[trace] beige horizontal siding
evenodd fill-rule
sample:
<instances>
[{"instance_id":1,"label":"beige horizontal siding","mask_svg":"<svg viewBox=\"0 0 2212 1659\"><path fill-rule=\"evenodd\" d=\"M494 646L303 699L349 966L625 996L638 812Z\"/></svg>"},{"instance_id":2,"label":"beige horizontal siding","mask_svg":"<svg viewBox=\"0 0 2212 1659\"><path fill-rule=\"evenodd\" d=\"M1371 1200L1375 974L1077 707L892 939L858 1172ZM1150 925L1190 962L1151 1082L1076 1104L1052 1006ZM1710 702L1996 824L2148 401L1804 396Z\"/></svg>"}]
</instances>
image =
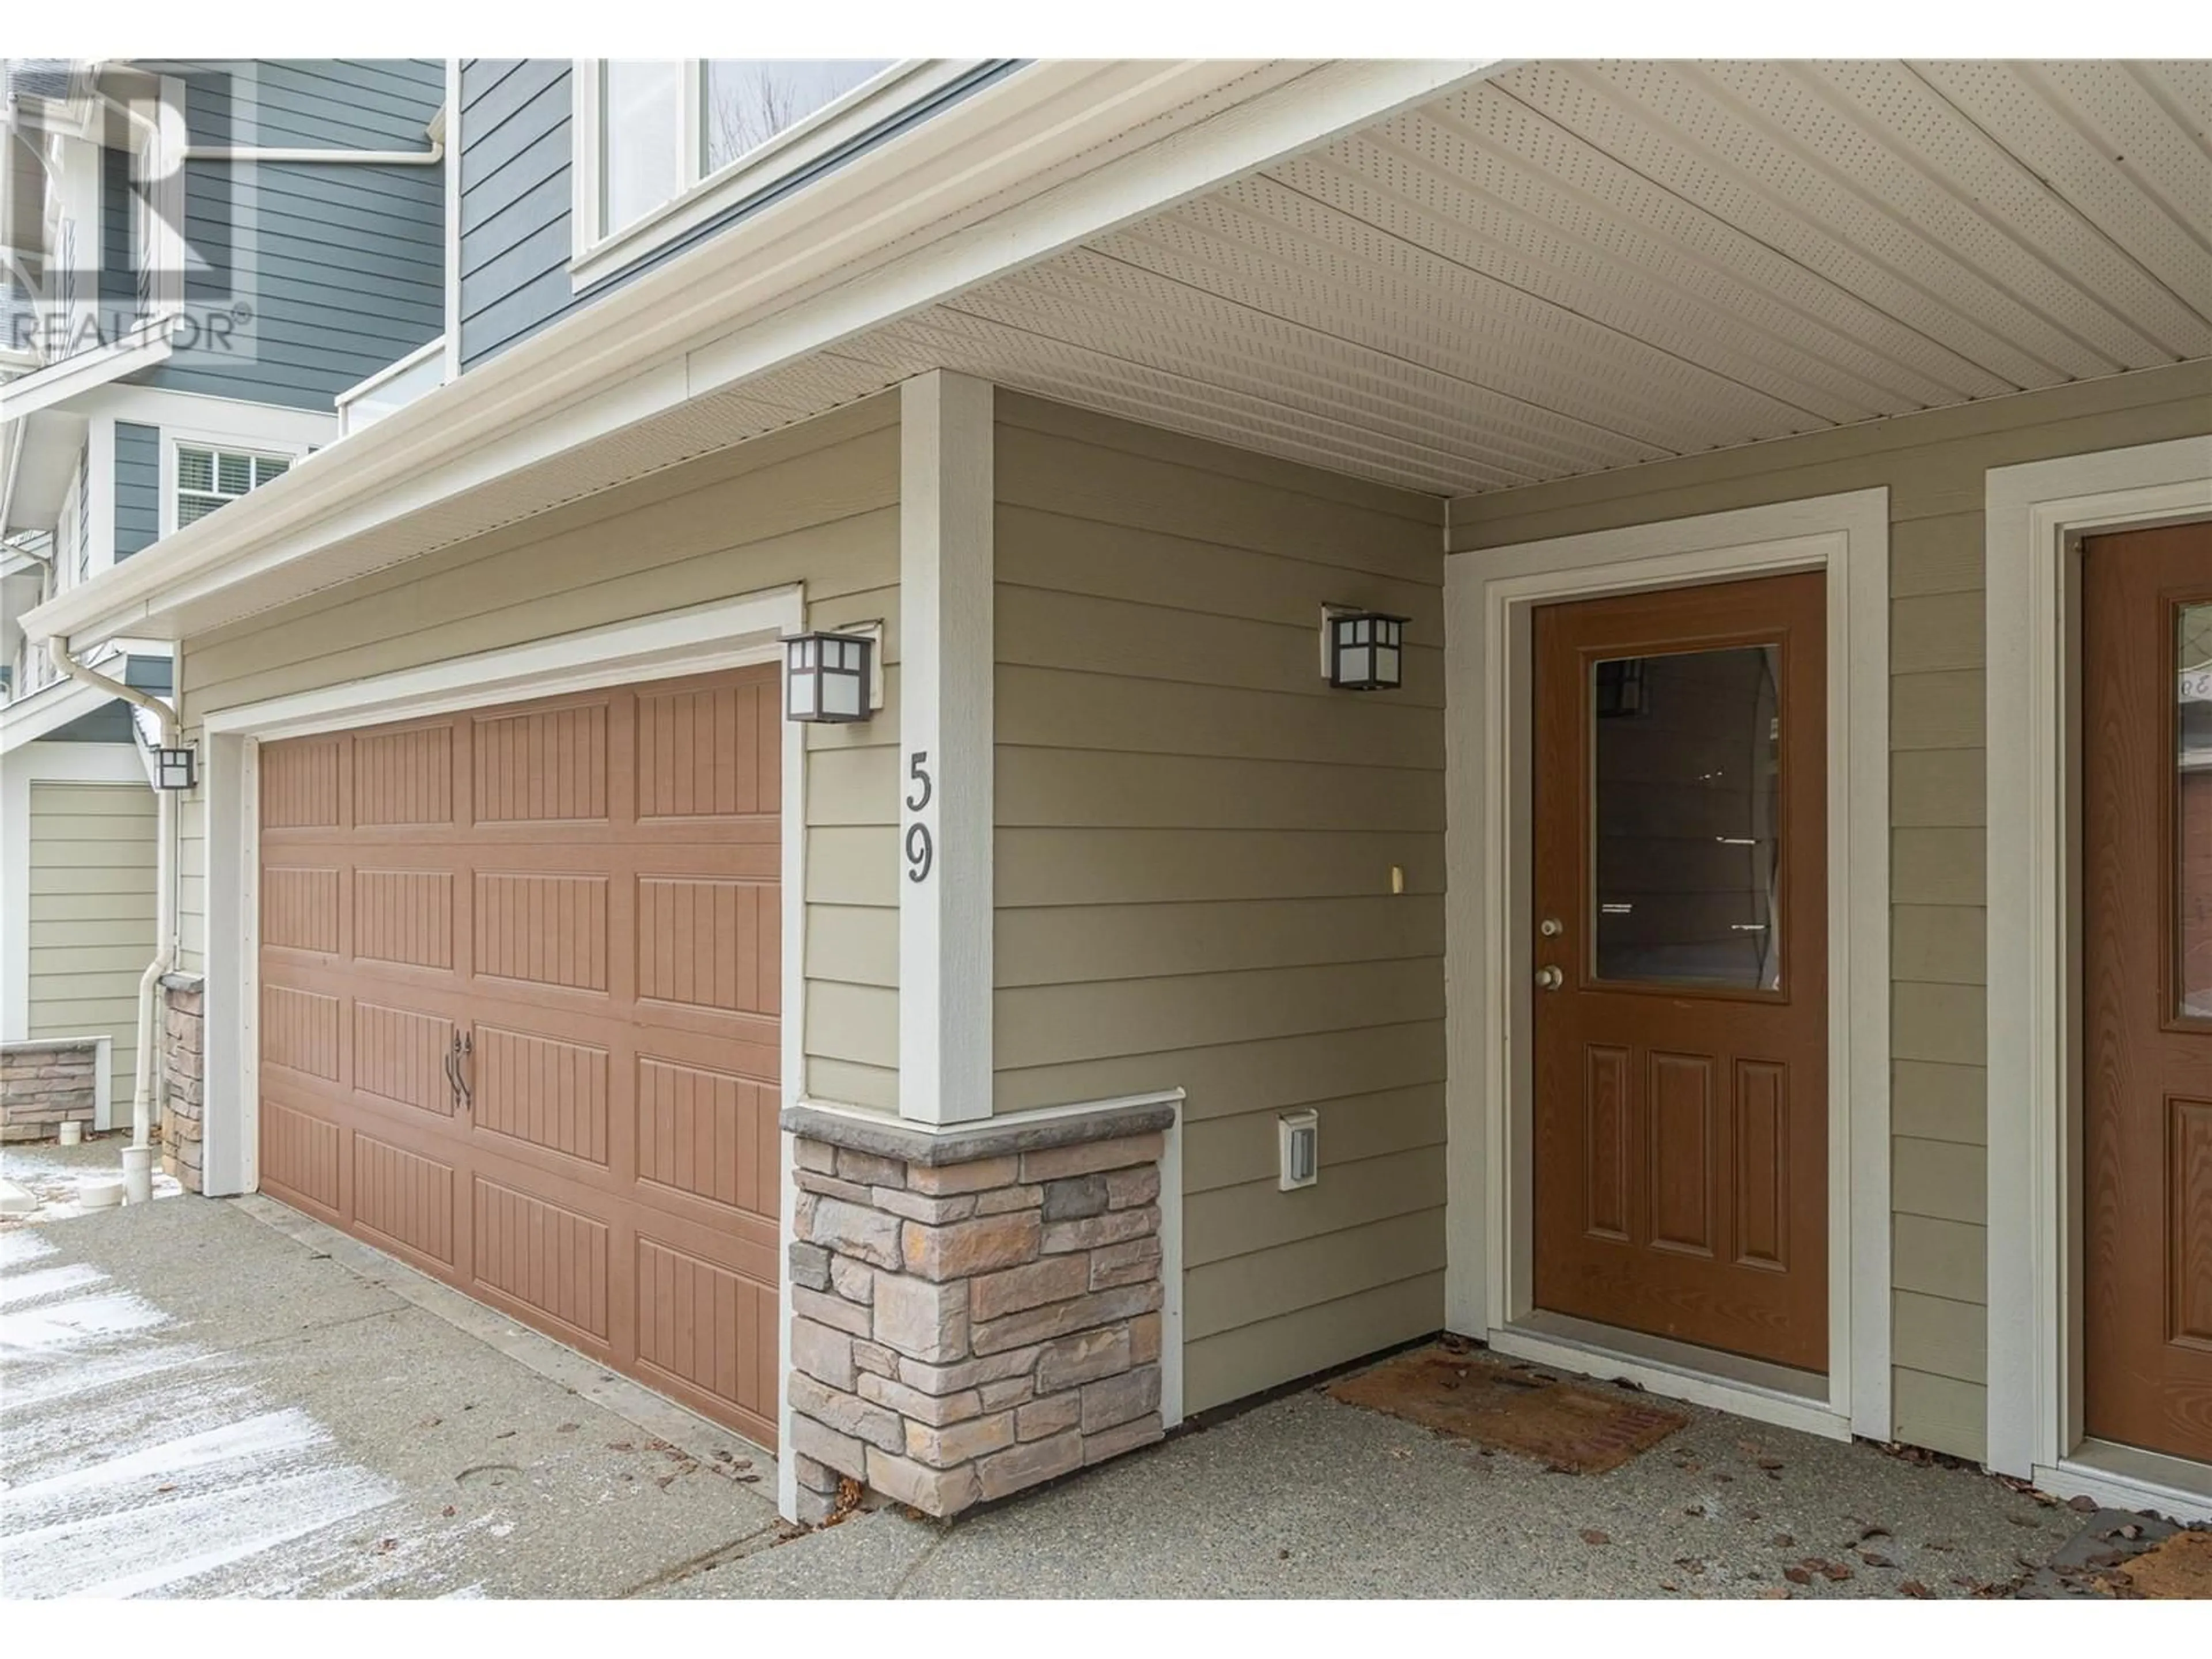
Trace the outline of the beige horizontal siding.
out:
<instances>
[{"instance_id":1,"label":"beige horizontal siding","mask_svg":"<svg viewBox=\"0 0 2212 1659\"><path fill-rule=\"evenodd\" d=\"M152 791L141 784L73 784L33 781L29 792L28 1037L108 1036L111 1039L111 1099L126 1111L134 1090L139 983L156 945L156 806Z\"/></svg>"},{"instance_id":2,"label":"beige horizontal siding","mask_svg":"<svg viewBox=\"0 0 2212 1659\"><path fill-rule=\"evenodd\" d=\"M803 581L811 626L884 623L884 708L868 723L808 731L806 1087L818 1097L889 1109L896 1107L896 939L899 624L899 441L896 398L886 396L665 471L406 562L276 611L188 641L182 673L188 725L221 708ZM204 817L186 819L183 932L191 953L204 948Z\"/></svg>"},{"instance_id":3,"label":"beige horizontal siding","mask_svg":"<svg viewBox=\"0 0 2212 1659\"><path fill-rule=\"evenodd\" d=\"M1197 1410L1437 1328L1443 1314L1443 690L1440 504L1002 392L998 412L995 1103L1000 1111L1180 1085L1185 1091L1186 1405ZM1388 696L1334 693L1320 678L1319 626L1324 602L1368 604L1413 617L1405 689ZM1304 1103L1322 1115L1321 1182L1296 1194L1277 1189L1275 1113Z\"/></svg>"},{"instance_id":4,"label":"beige horizontal siding","mask_svg":"<svg viewBox=\"0 0 2212 1659\"><path fill-rule=\"evenodd\" d=\"M1905 1440L1975 1457L1984 1448L1982 1323L1985 1276L1985 960L1984 501L1988 468L2212 432L2212 366L2199 362L1551 484L1459 500L1451 504L1452 547L1474 550L1872 487L1889 489L1893 877L1893 1096L1895 1321L1894 1431Z\"/></svg>"}]
</instances>

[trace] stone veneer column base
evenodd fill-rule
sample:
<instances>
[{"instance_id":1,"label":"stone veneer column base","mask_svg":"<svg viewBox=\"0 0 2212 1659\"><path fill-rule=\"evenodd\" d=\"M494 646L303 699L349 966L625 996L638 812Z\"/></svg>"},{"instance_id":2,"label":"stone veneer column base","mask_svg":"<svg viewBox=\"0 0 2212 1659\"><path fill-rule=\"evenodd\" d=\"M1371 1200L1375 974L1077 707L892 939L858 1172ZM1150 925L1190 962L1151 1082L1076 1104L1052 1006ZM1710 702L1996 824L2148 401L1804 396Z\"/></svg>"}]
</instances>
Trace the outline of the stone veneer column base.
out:
<instances>
[{"instance_id":1,"label":"stone veneer column base","mask_svg":"<svg viewBox=\"0 0 2212 1659\"><path fill-rule=\"evenodd\" d=\"M1173 1107L1151 1107L945 1138L803 1107L785 1111L782 1125L795 1134L799 1196L788 1259L793 1307L787 1455L795 1461L802 1522L829 1518L841 1475L939 1518L1031 1486L1162 1438L1160 1162Z\"/></svg>"},{"instance_id":2,"label":"stone veneer column base","mask_svg":"<svg viewBox=\"0 0 2212 1659\"><path fill-rule=\"evenodd\" d=\"M8 1044L0 1050L0 1142L54 1139L64 1121L81 1121L88 1131L94 1123L97 1103L97 1069L101 1051L98 1041L76 1039L32 1040Z\"/></svg>"},{"instance_id":3,"label":"stone veneer column base","mask_svg":"<svg viewBox=\"0 0 2212 1659\"><path fill-rule=\"evenodd\" d=\"M203 1066L204 983L200 975L171 973L162 978L166 1007L161 1053L167 1093L157 1132L163 1168L188 1192L203 1191L204 1070Z\"/></svg>"}]
</instances>

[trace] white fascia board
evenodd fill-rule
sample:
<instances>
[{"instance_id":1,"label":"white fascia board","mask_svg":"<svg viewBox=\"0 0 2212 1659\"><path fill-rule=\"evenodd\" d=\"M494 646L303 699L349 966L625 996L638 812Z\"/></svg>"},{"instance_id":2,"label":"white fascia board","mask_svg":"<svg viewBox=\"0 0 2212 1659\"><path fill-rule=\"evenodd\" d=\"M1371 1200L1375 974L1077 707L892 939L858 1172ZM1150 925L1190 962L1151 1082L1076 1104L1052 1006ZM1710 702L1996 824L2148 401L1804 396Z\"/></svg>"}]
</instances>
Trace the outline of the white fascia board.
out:
<instances>
[{"instance_id":1,"label":"white fascia board","mask_svg":"<svg viewBox=\"0 0 2212 1659\"><path fill-rule=\"evenodd\" d=\"M111 695L75 679L58 679L0 707L0 754L8 754L106 706ZM94 666L112 659L105 657L94 659Z\"/></svg>"},{"instance_id":2,"label":"white fascia board","mask_svg":"<svg viewBox=\"0 0 2212 1659\"><path fill-rule=\"evenodd\" d=\"M163 617L183 603L254 585L272 570L696 397L888 321L1506 67L1505 59L1293 65L1200 63L1035 64L975 92L956 106L622 288L348 441L344 469L300 468L111 573L31 612L23 621L31 637L96 638L136 626L152 635L179 631ZM1139 128L1158 135L1133 148L1122 142ZM195 625L220 621L218 605Z\"/></svg>"},{"instance_id":3,"label":"white fascia board","mask_svg":"<svg viewBox=\"0 0 2212 1659\"><path fill-rule=\"evenodd\" d=\"M172 355L173 346L165 326L149 337L137 335L88 352L76 354L0 386L0 423L13 422L109 384L118 379L156 366Z\"/></svg>"},{"instance_id":4,"label":"white fascia board","mask_svg":"<svg viewBox=\"0 0 2212 1659\"><path fill-rule=\"evenodd\" d=\"M250 443L272 443L292 449L335 443L340 426L337 414L145 386L110 384L87 396L79 406L86 414L205 436L233 439Z\"/></svg>"}]
</instances>

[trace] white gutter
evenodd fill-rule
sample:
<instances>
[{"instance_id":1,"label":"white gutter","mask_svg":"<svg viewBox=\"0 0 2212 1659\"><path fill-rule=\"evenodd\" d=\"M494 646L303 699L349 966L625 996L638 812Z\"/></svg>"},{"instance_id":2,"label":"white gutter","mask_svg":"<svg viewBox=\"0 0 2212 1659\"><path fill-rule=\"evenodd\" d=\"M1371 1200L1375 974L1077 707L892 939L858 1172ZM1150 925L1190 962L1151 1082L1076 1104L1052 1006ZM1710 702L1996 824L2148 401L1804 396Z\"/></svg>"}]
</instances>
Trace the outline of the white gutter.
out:
<instances>
[{"instance_id":1,"label":"white gutter","mask_svg":"<svg viewBox=\"0 0 2212 1659\"><path fill-rule=\"evenodd\" d=\"M443 162L446 149L442 141L434 139L428 150L385 151L243 147L188 146L182 152L183 160L241 163L392 166L434 166Z\"/></svg>"},{"instance_id":2,"label":"white gutter","mask_svg":"<svg viewBox=\"0 0 2212 1659\"><path fill-rule=\"evenodd\" d=\"M278 568L546 459L896 319L1505 68L1504 60L1231 64L1188 61L1033 64L971 94L959 104L659 266L344 441L342 465L313 460L28 613L23 625L32 639L177 635L171 613L258 582Z\"/></svg>"},{"instance_id":3,"label":"white gutter","mask_svg":"<svg viewBox=\"0 0 2212 1659\"><path fill-rule=\"evenodd\" d=\"M133 1142L122 1154L125 1203L141 1203L151 1200L152 1135L156 1023L155 1007L162 978L174 964L179 935L175 882L177 809L176 791L157 788L157 948L139 983L132 1116ZM50 659L61 674L121 699L153 716L164 744L174 743L178 730L177 716L169 706L148 693L111 678L75 660L63 640L47 640Z\"/></svg>"}]
</instances>

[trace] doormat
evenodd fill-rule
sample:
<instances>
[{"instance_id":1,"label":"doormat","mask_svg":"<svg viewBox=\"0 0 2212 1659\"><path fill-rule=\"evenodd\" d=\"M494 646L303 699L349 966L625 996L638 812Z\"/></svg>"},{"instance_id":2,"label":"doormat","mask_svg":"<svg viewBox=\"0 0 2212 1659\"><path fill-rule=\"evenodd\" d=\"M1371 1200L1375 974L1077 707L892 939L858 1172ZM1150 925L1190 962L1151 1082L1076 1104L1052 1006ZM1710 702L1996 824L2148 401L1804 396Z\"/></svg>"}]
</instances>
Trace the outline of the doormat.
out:
<instances>
[{"instance_id":1,"label":"doormat","mask_svg":"<svg viewBox=\"0 0 2212 1659\"><path fill-rule=\"evenodd\" d=\"M1633 1395L1564 1381L1547 1370L1435 1345L1417 1349L1328 1386L1327 1393L1345 1403L1376 1410L1478 1444L1540 1460L1558 1472L1589 1474L1610 1472L1687 1425L1687 1416Z\"/></svg>"},{"instance_id":2,"label":"doormat","mask_svg":"<svg viewBox=\"0 0 2212 1659\"><path fill-rule=\"evenodd\" d=\"M2120 1565L2116 1571L2125 1578L2133 1595L2145 1599L2173 1600L2212 1600L2212 1531L2179 1531L2148 1552Z\"/></svg>"}]
</instances>

